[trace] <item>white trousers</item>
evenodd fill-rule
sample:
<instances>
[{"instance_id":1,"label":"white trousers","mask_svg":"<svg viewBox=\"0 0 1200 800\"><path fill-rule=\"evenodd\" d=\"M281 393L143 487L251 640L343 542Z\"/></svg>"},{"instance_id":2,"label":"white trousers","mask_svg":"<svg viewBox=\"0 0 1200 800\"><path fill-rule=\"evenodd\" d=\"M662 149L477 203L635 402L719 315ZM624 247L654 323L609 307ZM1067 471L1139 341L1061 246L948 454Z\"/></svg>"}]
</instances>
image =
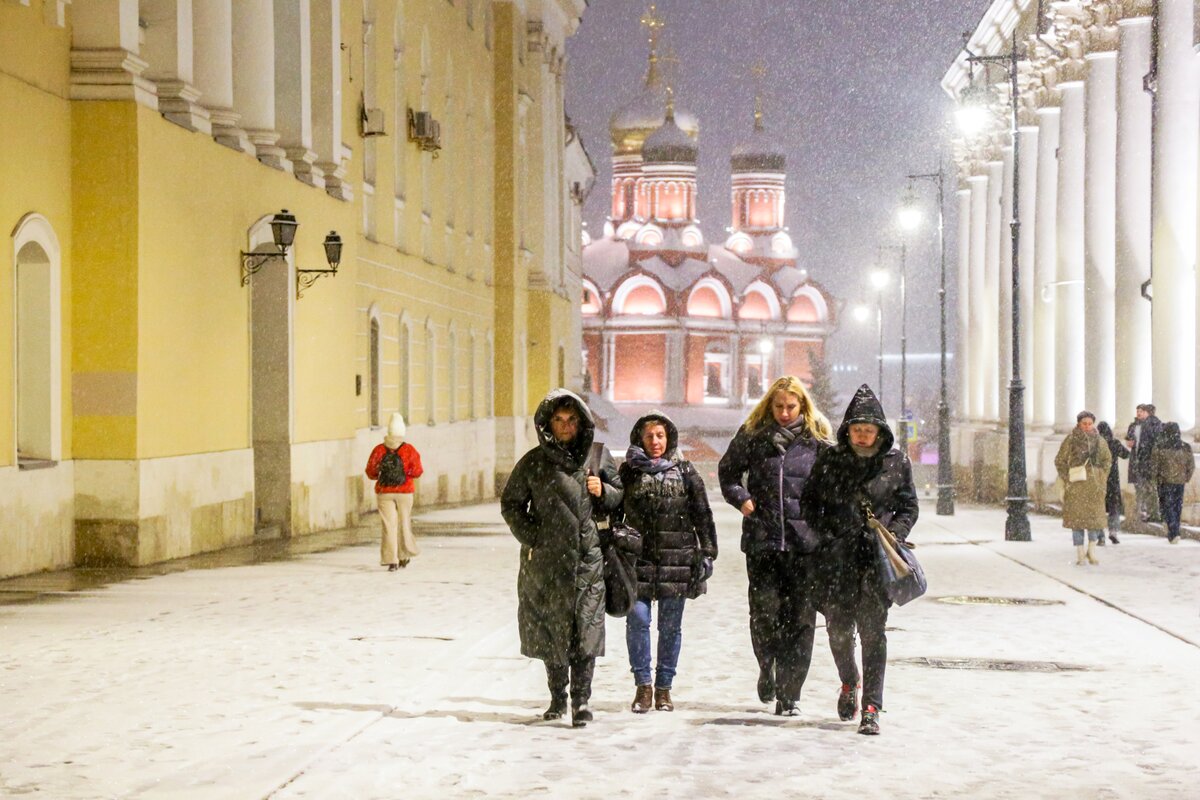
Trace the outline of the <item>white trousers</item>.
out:
<instances>
[{"instance_id":1,"label":"white trousers","mask_svg":"<svg viewBox=\"0 0 1200 800\"><path fill-rule=\"evenodd\" d=\"M377 493L376 498L383 529L380 562L384 566L410 560L420 552L411 528L411 515L414 499L414 493Z\"/></svg>"}]
</instances>

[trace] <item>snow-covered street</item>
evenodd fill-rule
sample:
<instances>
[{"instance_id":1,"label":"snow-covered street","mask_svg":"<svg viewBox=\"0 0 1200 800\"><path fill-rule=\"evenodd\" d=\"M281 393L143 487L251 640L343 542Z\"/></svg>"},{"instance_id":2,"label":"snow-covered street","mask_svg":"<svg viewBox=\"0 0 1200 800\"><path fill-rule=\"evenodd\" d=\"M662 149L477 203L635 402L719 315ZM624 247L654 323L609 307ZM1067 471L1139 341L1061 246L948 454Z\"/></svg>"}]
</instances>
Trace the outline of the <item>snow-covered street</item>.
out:
<instances>
[{"instance_id":1,"label":"snow-covered street","mask_svg":"<svg viewBox=\"0 0 1200 800\"><path fill-rule=\"evenodd\" d=\"M437 511L418 518L425 532L468 526L472 535L424 536L422 557L393 575L377 566L378 544L370 543L249 566L196 569L0 606L0 797L334 798L453 797L1191 798L1200 797L1200 727L1195 696L1200 673L1200 544L1130 534L1099 552L1100 566L1076 568L1069 535L1055 518L1033 517L1033 543L1005 543L1001 510L960 507L956 517L937 517L927 504L913 535L931 583L927 597L891 613L886 703L881 737L863 737L836 716L837 681L822 627L799 718L775 717L757 700L747 621L746 577L735 512L722 504L717 509L722 551L708 596L688 604L674 713L632 714L623 620L608 620L608 654L598 662L592 704L598 716L585 730L539 720L547 699L542 664L519 656L515 618L516 542L505 532L495 505ZM1023 605L944 602L950 596L1026 598L1049 603ZM0 584L0 600L32 582Z\"/></svg>"}]
</instances>

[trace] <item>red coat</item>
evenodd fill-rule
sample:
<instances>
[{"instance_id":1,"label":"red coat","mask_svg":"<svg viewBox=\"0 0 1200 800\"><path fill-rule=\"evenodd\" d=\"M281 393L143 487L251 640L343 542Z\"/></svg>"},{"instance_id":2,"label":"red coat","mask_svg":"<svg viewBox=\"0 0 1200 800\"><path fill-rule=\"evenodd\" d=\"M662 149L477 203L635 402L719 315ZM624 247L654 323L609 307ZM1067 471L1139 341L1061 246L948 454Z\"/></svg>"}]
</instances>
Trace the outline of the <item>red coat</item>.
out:
<instances>
[{"instance_id":1,"label":"red coat","mask_svg":"<svg viewBox=\"0 0 1200 800\"><path fill-rule=\"evenodd\" d=\"M403 484L396 486L382 486L377 482L375 488L376 493L414 493L414 479L419 478L423 473L419 452L410 444L406 443L401 444L398 452L406 475L406 480ZM365 472L368 477L372 480L378 481L380 466L386 451L384 444L379 444L374 449L369 457Z\"/></svg>"}]
</instances>

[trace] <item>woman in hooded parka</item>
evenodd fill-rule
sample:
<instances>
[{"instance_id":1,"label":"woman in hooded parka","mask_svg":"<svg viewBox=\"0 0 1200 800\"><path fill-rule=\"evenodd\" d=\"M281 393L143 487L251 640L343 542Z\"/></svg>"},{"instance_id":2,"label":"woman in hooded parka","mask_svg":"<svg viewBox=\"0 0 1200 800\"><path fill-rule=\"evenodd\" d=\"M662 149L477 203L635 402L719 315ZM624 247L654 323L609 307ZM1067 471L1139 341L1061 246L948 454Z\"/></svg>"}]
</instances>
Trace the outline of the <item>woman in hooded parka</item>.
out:
<instances>
[{"instance_id":1,"label":"woman in hooded parka","mask_svg":"<svg viewBox=\"0 0 1200 800\"><path fill-rule=\"evenodd\" d=\"M870 735L879 734L878 713L882 709L887 650L885 629L890 603L876 570L875 545L867 526L867 509L901 541L905 541L918 516L918 502L908 455L896 447L881 405L869 386L863 384L852 398L837 434L837 445L820 454L802 496L802 514L819 530L822 544L818 557L816 594L826 619L830 645L842 684L837 703L839 718L850 721L857 712L856 686L860 678L855 657L855 627L862 639L862 713L858 733Z\"/></svg>"},{"instance_id":2,"label":"woman in hooded parka","mask_svg":"<svg viewBox=\"0 0 1200 800\"><path fill-rule=\"evenodd\" d=\"M1102 539L1108 519L1105 500L1112 461L1111 451L1097 430L1095 417L1090 411L1081 411L1077 416L1077 425L1062 442L1055 459L1056 470L1063 484L1063 505L1062 526L1072 530L1078 565L1099 563L1095 551L1096 543Z\"/></svg>"},{"instance_id":3,"label":"woman in hooded parka","mask_svg":"<svg viewBox=\"0 0 1200 800\"><path fill-rule=\"evenodd\" d=\"M515 466L501 495L502 515L521 546L518 580L518 622L522 654L544 661L552 701L542 717L548 720L561 718L565 713L569 685L573 727L584 727L593 717L588 705L596 656L604 654L605 596L602 555L593 514L593 497L605 510L615 510L621 503L622 489L584 472L594 433L594 421L588 408L578 396L562 388L550 392L538 407L534 418L539 445L525 454Z\"/></svg>"},{"instance_id":4,"label":"woman in hooded parka","mask_svg":"<svg viewBox=\"0 0 1200 800\"><path fill-rule=\"evenodd\" d=\"M642 534L644 544L636 565L638 598L626 619L626 633L630 664L637 685L631 708L637 714L651 710L673 711L671 691L681 649L683 612L686 600L703 594L718 552L716 531L703 480L693 465L678 454L678 429L664 413L653 412L639 419L631 431L629 448L619 473L624 492L623 506L626 522ZM658 603L658 648L653 690L651 684L651 603Z\"/></svg>"},{"instance_id":5,"label":"woman in hooded parka","mask_svg":"<svg viewBox=\"0 0 1200 800\"><path fill-rule=\"evenodd\" d=\"M818 548L818 539L800 511L800 496L818 454L831 444L831 424L815 405L799 379L790 375L776 380L747 417L719 463L718 475L724 499L743 514L741 548L746 555L751 641L759 667L757 690L762 703L776 698L775 714L792 716L798 713L797 702L811 662L816 612L810 596L812 553Z\"/></svg>"}]
</instances>

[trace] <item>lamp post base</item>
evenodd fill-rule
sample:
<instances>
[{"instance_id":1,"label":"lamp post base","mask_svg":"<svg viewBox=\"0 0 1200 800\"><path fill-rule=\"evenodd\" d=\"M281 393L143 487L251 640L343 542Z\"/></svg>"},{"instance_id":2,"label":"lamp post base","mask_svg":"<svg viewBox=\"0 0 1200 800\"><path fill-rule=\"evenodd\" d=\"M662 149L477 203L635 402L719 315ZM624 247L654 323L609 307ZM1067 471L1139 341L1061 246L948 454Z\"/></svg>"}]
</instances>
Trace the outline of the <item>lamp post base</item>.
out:
<instances>
[{"instance_id":1,"label":"lamp post base","mask_svg":"<svg viewBox=\"0 0 1200 800\"><path fill-rule=\"evenodd\" d=\"M1031 531L1028 516L1028 498L1023 497L1015 498L1010 497L1005 499L1007 504L1007 517L1005 527L1005 541L1031 541Z\"/></svg>"}]
</instances>

